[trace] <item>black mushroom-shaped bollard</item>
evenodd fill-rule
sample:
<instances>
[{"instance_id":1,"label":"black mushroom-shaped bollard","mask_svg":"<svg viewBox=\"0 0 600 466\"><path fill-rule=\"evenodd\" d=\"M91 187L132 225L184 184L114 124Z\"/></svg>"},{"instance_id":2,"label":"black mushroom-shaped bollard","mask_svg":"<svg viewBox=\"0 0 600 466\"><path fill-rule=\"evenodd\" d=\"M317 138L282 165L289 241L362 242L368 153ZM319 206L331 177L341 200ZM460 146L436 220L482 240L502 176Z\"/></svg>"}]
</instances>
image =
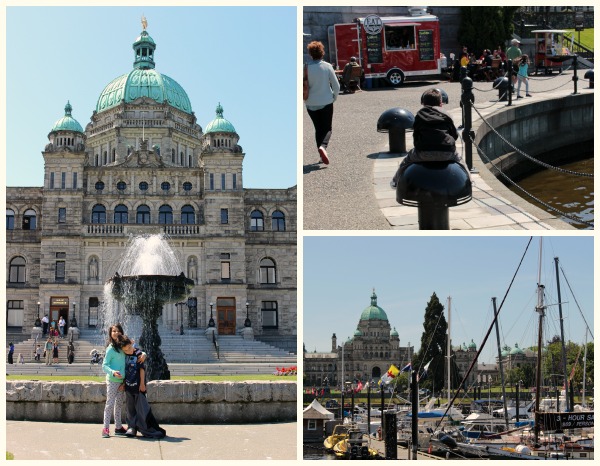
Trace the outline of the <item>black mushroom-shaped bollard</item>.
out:
<instances>
[{"instance_id":1,"label":"black mushroom-shaped bollard","mask_svg":"<svg viewBox=\"0 0 600 466\"><path fill-rule=\"evenodd\" d=\"M472 197L472 185L469 175L464 167L459 163L451 161L437 162L415 163L406 168L399 179L396 192L396 199L398 203L409 206L418 207L419 230L449 230L449 213L448 208L469 202Z\"/></svg>"},{"instance_id":2,"label":"black mushroom-shaped bollard","mask_svg":"<svg viewBox=\"0 0 600 466\"><path fill-rule=\"evenodd\" d=\"M509 82L508 78L504 77L499 77L494 81L493 86L494 88L498 89L498 95L499 101L504 101L508 100Z\"/></svg>"},{"instance_id":3,"label":"black mushroom-shaped bollard","mask_svg":"<svg viewBox=\"0 0 600 466\"><path fill-rule=\"evenodd\" d=\"M413 127L414 121L414 116L410 111L396 107L387 110L380 115L377 124L377 132L388 132L389 136L389 152L394 153L405 153L406 152L405 130Z\"/></svg>"},{"instance_id":4,"label":"black mushroom-shaped bollard","mask_svg":"<svg viewBox=\"0 0 600 466\"><path fill-rule=\"evenodd\" d=\"M589 81L589 88L592 89L594 88L594 70L593 69L586 71L583 78Z\"/></svg>"}]
</instances>

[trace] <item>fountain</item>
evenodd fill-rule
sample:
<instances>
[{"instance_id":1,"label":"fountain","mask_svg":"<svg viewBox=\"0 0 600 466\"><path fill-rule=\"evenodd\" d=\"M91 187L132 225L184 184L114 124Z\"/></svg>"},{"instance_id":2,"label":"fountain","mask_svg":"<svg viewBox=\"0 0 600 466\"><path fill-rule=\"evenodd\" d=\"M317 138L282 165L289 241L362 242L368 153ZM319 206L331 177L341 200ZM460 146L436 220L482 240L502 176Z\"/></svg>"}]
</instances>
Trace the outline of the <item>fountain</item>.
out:
<instances>
[{"instance_id":1,"label":"fountain","mask_svg":"<svg viewBox=\"0 0 600 466\"><path fill-rule=\"evenodd\" d=\"M134 326L132 316L141 318L141 335L138 342L141 349L147 353L146 372L148 380L166 380L170 378L167 364L160 348L161 340L158 330L157 320L162 314L162 309L165 304L183 301L190 293L194 284L193 280L186 278L173 251L163 235L150 235L152 236L135 237L131 239L122 262L114 276L108 280L105 286L105 298L106 308L105 321L110 323L122 322L126 333L132 334ZM121 303L125 309L123 314L120 306L115 303Z\"/></svg>"}]
</instances>

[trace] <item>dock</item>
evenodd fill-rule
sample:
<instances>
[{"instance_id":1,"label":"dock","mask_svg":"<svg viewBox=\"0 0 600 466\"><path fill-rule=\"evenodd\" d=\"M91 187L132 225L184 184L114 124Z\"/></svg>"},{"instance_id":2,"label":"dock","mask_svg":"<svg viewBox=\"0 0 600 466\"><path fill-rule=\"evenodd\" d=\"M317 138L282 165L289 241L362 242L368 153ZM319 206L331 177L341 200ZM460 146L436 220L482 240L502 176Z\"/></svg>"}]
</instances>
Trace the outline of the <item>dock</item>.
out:
<instances>
[{"instance_id":1,"label":"dock","mask_svg":"<svg viewBox=\"0 0 600 466\"><path fill-rule=\"evenodd\" d=\"M397 460L411 460L412 452L408 448L397 445ZM379 452L381 457L384 458L385 456L385 442L382 440L378 440L371 438L370 445ZM438 457L427 453L421 452L417 452L417 460L444 460L444 458Z\"/></svg>"}]
</instances>

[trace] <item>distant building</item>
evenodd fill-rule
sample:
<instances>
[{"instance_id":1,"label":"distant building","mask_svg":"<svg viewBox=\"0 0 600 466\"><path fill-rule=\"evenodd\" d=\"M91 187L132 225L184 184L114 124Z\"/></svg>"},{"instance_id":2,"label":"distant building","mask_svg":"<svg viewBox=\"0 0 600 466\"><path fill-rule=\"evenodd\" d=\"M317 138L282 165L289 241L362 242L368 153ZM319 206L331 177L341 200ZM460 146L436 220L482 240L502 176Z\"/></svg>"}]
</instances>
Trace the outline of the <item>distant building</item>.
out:
<instances>
[{"instance_id":1,"label":"distant building","mask_svg":"<svg viewBox=\"0 0 600 466\"><path fill-rule=\"evenodd\" d=\"M378 380L389 368L391 364L402 366L410 362L414 350L413 346L401 347L398 332L391 327L386 313L377 303L377 296L374 290L371 297L371 304L362 311L357 327L353 335L340 345L337 344L336 333L332 335L331 352L321 353L304 351L304 382L306 386L331 387L339 388L343 380L350 382L361 381L363 384L371 380Z\"/></svg>"}]
</instances>

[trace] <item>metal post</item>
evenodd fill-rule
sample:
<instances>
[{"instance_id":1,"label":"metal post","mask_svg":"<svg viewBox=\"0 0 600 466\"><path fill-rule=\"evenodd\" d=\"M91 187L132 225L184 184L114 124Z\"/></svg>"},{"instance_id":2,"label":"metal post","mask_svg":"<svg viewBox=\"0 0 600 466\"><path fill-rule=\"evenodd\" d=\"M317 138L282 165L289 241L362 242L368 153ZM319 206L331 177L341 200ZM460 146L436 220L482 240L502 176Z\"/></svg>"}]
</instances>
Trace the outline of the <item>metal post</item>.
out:
<instances>
[{"instance_id":1,"label":"metal post","mask_svg":"<svg viewBox=\"0 0 600 466\"><path fill-rule=\"evenodd\" d=\"M354 411L355 403L354 394L355 396L353 383L350 385L351 393L351 420L354 421Z\"/></svg>"},{"instance_id":2,"label":"metal post","mask_svg":"<svg viewBox=\"0 0 600 466\"><path fill-rule=\"evenodd\" d=\"M520 408L519 403L519 394L520 382L522 381L518 381L515 388L516 388L516 422L519 422L519 412Z\"/></svg>"},{"instance_id":3,"label":"metal post","mask_svg":"<svg viewBox=\"0 0 600 466\"><path fill-rule=\"evenodd\" d=\"M577 75L578 63L578 56L579 55L575 54L573 59L574 61L574 74L572 80L573 78L574 86L574 91L573 95L578 94L577 89L577 85L578 79L579 79Z\"/></svg>"},{"instance_id":4,"label":"metal post","mask_svg":"<svg viewBox=\"0 0 600 466\"><path fill-rule=\"evenodd\" d=\"M246 312L246 317L244 325L246 327L251 327L251 322L249 318L248 312L249 308L249 302L246 302L246 308L247 314Z\"/></svg>"},{"instance_id":5,"label":"metal post","mask_svg":"<svg viewBox=\"0 0 600 466\"><path fill-rule=\"evenodd\" d=\"M341 390L341 414L340 418L343 424L344 418L344 405L345 401L344 392L344 384L342 381Z\"/></svg>"},{"instance_id":6,"label":"metal post","mask_svg":"<svg viewBox=\"0 0 600 466\"><path fill-rule=\"evenodd\" d=\"M499 329L498 318L498 312L496 306L496 297L492 297L494 312L494 318L496 330L498 356L500 373L503 398L504 412L506 430L508 431L509 427L508 426L509 422L507 414L507 404L504 379L504 374L502 361L501 348L501 343Z\"/></svg>"},{"instance_id":7,"label":"metal post","mask_svg":"<svg viewBox=\"0 0 600 466\"><path fill-rule=\"evenodd\" d=\"M559 257L554 257L555 265L555 269L557 284L557 293L559 313L559 319L561 339L562 365L564 380L565 393L566 405L566 411L568 412L572 410L573 406L569 404L568 391L569 387L569 383L567 371L566 351L564 335L564 328L562 308L561 292L560 288L559 269Z\"/></svg>"},{"instance_id":8,"label":"metal post","mask_svg":"<svg viewBox=\"0 0 600 466\"><path fill-rule=\"evenodd\" d=\"M470 171L473 167L471 134L472 130L472 123L471 104L473 101L473 95L472 91L473 87L473 80L467 77L461 81L462 90L461 101L463 105L464 117L464 127L463 134L467 137L463 137L465 148L465 157L467 166Z\"/></svg>"},{"instance_id":9,"label":"metal post","mask_svg":"<svg viewBox=\"0 0 600 466\"><path fill-rule=\"evenodd\" d=\"M40 318L40 303L38 300L37 305L37 316L39 320Z\"/></svg>"},{"instance_id":10,"label":"metal post","mask_svg":"<svg viewBox=\"0 0 600 466\"><path fill-rule=\"evenodd\" d=\"M371 389L370 382L371 381L367 382L367 430L369 437L371 434L370 429L371 417L370 413L371 409L371 399L370 401Z\"/></svg>"},{"instance_id":11,"label":"metal post","mask_svg":"<svg viewBox=\"0 0 600 466\"><path fill-rule=\"evenodd\" d=\"M411 374L411 401L412 405L411 434L411 442L412 460L417 460L418 436L418 392L417 371L413 370Z\"/></svg>"},{"instance_id":12,"label":"metal post","mask_svg":"<svg viewBox=\"0 0 600 466\"><path fill-rule=\"evenodd\" d=\"M385 436L384 440L385 444L385 460L391 459L395 460L398 459L397 454L397 427L396 414L392 412L382 413L382 421L385 425Z\"/></svg>"},{"instance_id":13,"label":"metal post","mask_svg":"<svg viewBox=\"0 0 600 466\"><path fill-rule=\"evenodd\" d=\"M508 93L507 99L508 97L508 102L507 106L511 106L512 104L512 95L514 87L513 82L513 64L512 60L508 60L508 68L507 72L508 84L507 94Z\"/></svg>"},{"instance_id":14,"label":"metal post","mask_svg":"<svg viewBox=\"0 0 600 466\"><path fill-rule=\"evenodd\" d=\"M213 302L209 303L210 309L210 317L208 325L208 327L215 327L215 322L214 322L212 310L213 310Z\"/></svg>"},{"instance_id":15,"label":"metal post","mask_svg":"<svg viewBox=\"0 0 600 466\"><path fill-rule=\"evenodd\" d=\"M385 429L384 431L385 426L383 422L384 404L384 385L382 382L380 386L381 403L381 407L380 409L382 418L381 425L382 433L382 437L385 436Z\"/></svg>"}]
</instances>

